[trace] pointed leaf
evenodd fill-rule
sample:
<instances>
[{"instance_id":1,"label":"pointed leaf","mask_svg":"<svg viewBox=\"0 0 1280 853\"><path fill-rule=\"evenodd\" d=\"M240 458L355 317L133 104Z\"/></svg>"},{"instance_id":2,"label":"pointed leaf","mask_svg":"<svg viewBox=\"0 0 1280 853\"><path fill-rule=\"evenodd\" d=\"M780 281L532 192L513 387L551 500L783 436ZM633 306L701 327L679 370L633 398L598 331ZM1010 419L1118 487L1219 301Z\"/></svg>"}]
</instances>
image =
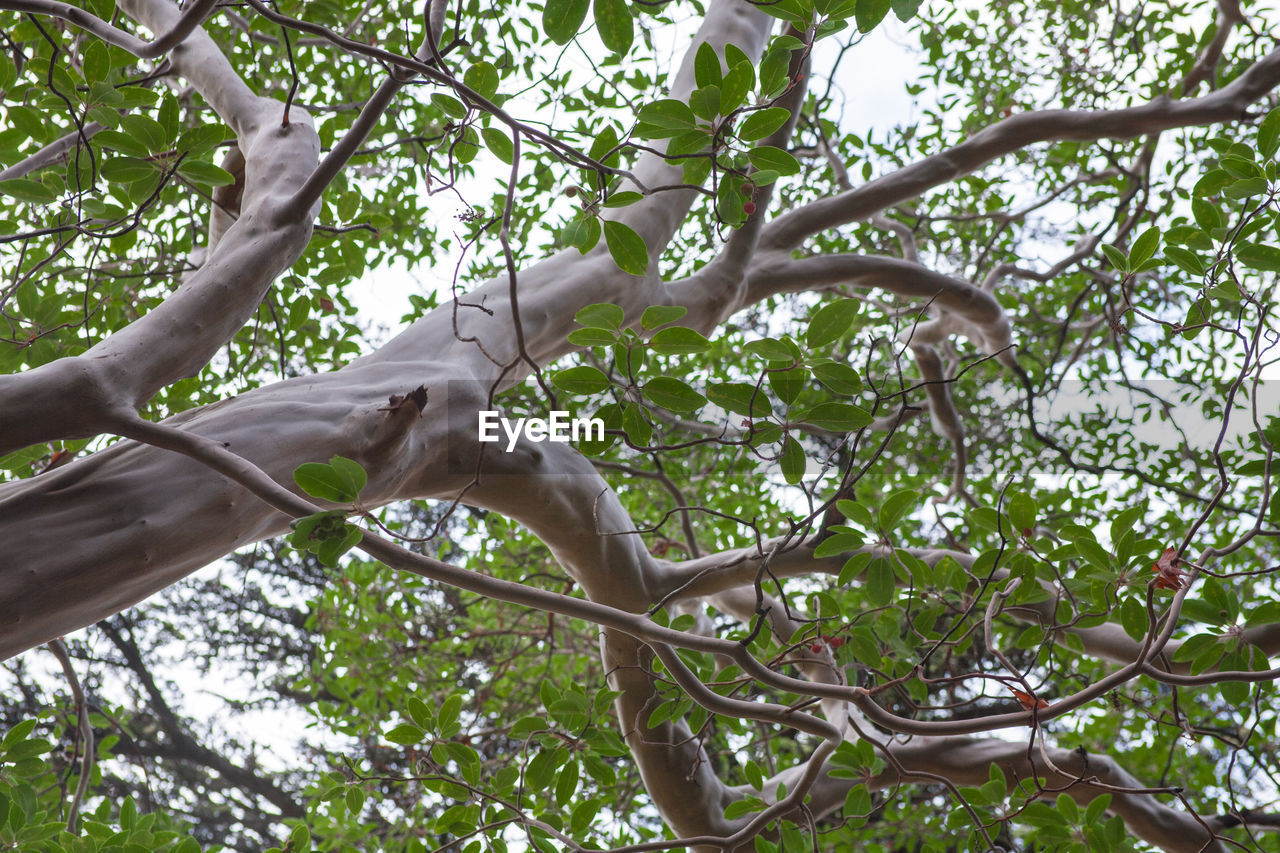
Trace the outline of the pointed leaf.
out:
<instances>
[{"instance_id":1,"label":"pointed leaf","mask_svg":"<svg viewBox=\"0 0 1280 853\"><path fill-rule=\"evenodd\" d=\"M606 220L604 224L604 236L611 255L620 269L632 275L644 275L648 266L648 252L643 238L630 227L621 222Z\"/></svg>"},{"instance_id":2,"label":"pointed leaf","mask_svg":"<svg viewBox=\"0 0 1280 853\"><path fill-rule=\"evenodd\" d=\"M598 34L605 47L614 53L625 54L629 49L634 37L632 14L626 0L594 0L593 9Z\"/></svg>"},{"instance_id":3,"label":"pointed leaf","mask_svg":"<svg viewBox=\"0 0 1280 853\"><path fill-rule=\"evenodd\" d=\"M574 38L585 20L590 4L590 0L547 0L543 14L543 30L552 41L562 45Z\"/></svg>"}]
</instances>

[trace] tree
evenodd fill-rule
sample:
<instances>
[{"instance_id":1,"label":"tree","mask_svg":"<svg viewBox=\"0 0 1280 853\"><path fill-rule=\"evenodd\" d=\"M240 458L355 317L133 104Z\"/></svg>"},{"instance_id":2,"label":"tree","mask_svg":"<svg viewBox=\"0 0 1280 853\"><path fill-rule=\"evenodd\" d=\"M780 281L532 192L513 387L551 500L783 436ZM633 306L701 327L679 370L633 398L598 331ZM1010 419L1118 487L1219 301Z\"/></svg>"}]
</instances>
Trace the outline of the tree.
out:
<instances>
[{"instance_id":1,"label":"tree","mask_svg":"<svg viewBox=\"0 0 1280 853\"><path fill-rule=\"evenodd\" d=\"M5 343L0 344L0 528L8 553L0 575L1 649L15 690L0 758L5 842L35 849L194 849L211 842L258 850L290 829L290 848L625 850L1278 849L1267 807L1276 797L1277 509L1269 482L1279 425L1265 384L1275 335L1280 57L1274 15L1225 0L1210 8L1009 2L983 8L865 0L629 4L623 0L547 0L542 6L294 2L0 0L8 60L0 61ZM152 667L176 627L204 638L200 659L242 649L245 670L344 742L311 772L268 773L248 749L182 718ZM845 119L844 85L877 85L855 62L890 9L920 45L919 121L861 136ZM444 297L415 295L401 332L372 346L343 287L368 272L449 253L469 254ZM479 441L480 412L599 418L606 432L574 442ZM49 642L70 691L51 709L33 663ZM442 192L463 200L468 213L445 229L429 217ZM239 582L181 581L228 554ZM120 676L133 698L111 708L97 695ZM145 758L162 763L158 787L128 769ZM131 795L160 801L140 817Z\"/></svg>"}]
</instances>

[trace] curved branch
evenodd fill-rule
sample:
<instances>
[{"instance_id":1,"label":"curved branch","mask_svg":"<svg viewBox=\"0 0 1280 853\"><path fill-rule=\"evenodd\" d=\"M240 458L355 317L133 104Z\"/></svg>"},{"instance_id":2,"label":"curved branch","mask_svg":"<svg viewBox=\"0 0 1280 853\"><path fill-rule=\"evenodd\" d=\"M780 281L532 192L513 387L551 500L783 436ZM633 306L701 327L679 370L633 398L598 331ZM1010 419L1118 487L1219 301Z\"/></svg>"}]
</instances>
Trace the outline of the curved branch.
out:
<instances>
[{"instance_id":1,"label":"curved branch","mask_svg":"<svg viewBox=\"0 0 1280 853\"><path fill-rule=\"evenodd\" d=\"M150 59L163 55L180 45L217 7L219 0L193 0L181 14L150 43L116 27L87 11L56 0L0 0L0 8L24 13L54 17L65 21L110 44L121 48L142 59Z\"/></svg>"},{"instance_id":2,"label":"curved branch","mask_svg":"<svg viewBox=\"0 0 1280 853\"><path fill-rule=\"evenodd\" d=\"M59 359L28 371L0 377L0 451L0 455L37 442L97 435L139 408L166 384L196 374L257 309L272 281L302 253L310 237L314 207L304 216L286 216L292 195L310 174L319 152L319 143L308 116L284 126L271 119L279 115L280 103L253 95L204 31L194 26L171 58L176 72L189 79L240 135L239 146L246 160L246 178L241 217L223 234L204 265L152 311L77 356ZM178 8L160 0L124 0L121 6L153 29L162 30L179 24Z\"/></svg>"},{"instance_id":3,"label":"curved branch","mask_svg":"<svg viewBox=\"0 0 1280 853\"><path fill-rule=\"evenodd\" d=\"M1204 97L1179 102L1164 96L1139 106L1116 110L1050 110L1022 113L996 123L958 145L836 196L820 199L779 216L767 226L761 240L762 248L786 251L797 247L806 237L851 222L865 220L886 209L971 172L997 158L1038 142L1055 140L1092 141L1105 138L1126 139L1174 128L1240 120L1247 107L1280 83L1280 50L1274 50L1225 88Z\"/></svg>"}]
</instances>

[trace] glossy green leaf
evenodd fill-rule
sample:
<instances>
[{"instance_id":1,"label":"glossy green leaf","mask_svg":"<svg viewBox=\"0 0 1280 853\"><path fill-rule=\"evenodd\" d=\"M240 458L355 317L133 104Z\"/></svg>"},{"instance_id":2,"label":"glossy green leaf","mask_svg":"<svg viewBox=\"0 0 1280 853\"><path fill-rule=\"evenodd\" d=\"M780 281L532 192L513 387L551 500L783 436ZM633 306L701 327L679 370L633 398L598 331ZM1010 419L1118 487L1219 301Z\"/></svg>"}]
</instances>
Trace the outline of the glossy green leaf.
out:
<instances>
[{"instance_id":1,"label":"glossy green leaf","mask_svg":"<svg viewBox=\"0 0 1280 853\"><path fill-rule=\"evenodd\" d=\"M589 365L580 365L553 373L550 380L556 387L572 395L587 395L600 393L609 387L610 383L607 376L598 369Z\"/></svg>"},{"instance_id":2,"label":"glossy green leaf","mask_svg":"<svg viewBox=\"0 0 1280 853\"><path fill-rule=\"evenodd\" d=\"M591 4L589 0L546 0L543 13L543 30L550 39L558 44L566 44L577 34L585 20Z\"/></svg>"},{"instance_id":3,"label":"glossy green leaf","mask_svg":"<svg viewBox=\"0 0 1280 853\"><path fill-rule=\"evenodd\" d=\"M689 412L700 408L707 403L707 399L682 380L666 376L653 378L642 387L645 397L660 407L677 412Z\"/></svg>"},{"instance_id":4,"label":"glossy green leaf","mask_svg":"<svg viewBox=\"0 0 1280 853\"><path fill-rule=\"evenodd\" d=\"M749 113L742 123L738 130L738 134L741 139L750 141L764 138L772 134L784 125L790 116L789 110L781 107L769 107L764 109Z\"/></svg>"},{"instance_id":5,"label":"glossy green leaf","mask_svg":"<svg viewBox=\"0 0 1280 853\"><path fill-rule=\"evenodd\" d=\"M663 329L657 332L650 340L650 346L656 352L667 355L685 355L704 352L712 346L708 340L695 330L677 326Z\"/></svg>"},{"instance_id":6,"label":"glossy green leaf","mask_svg":"<svg viewBox=\"0 0 1280 853\"><path fill-rule=\"evenodd\" d=\"M619 268L632 275L644 275L648 266L648 252L642 237L629 226L619 221L606 220L603 224L604 235L609 252Z\"/></svg>"},{"instance_id":7,"label":"glossy green leaf","mask_svg":"<svg viewBox=\"0 0 1280 853\"><path fill-rule=\"evenodd\" d=\"M593 0L593 11L598 34L606 49L618 54L627 54L634 37L634 24L631 11L626 0Z\"/></svg>"}]
</instances>

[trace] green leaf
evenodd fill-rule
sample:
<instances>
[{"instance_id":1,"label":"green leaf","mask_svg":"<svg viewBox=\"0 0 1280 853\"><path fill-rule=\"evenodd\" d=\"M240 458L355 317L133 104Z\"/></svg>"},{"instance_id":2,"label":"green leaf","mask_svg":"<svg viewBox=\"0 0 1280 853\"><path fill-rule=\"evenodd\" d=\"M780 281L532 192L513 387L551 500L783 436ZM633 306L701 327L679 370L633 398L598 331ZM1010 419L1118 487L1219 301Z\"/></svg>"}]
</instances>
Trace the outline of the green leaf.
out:
<instances>
[{"instance_id":1,"label":"green leaf","mask_svg":"<svg viewBox=\"0 0 1280 853\"><path fill-rule=\"evenodd\" d=\"M151 153L144 144L132 136L117 130L105 129L96 134L92 140L101 146L133 157L145 158Z\"/></svg>"},{"instance_id":2,"label":"green leaf","mask_svg":"<svg viewBox=\"0 0 1280 853\"><path fill-rule=\"evenodd\" d=\"M697 116L708 121L714 120L721 113L720 102L720 90L718 86L713 85L703 87L696 90L690 95L690 106L693 113ZM668 148L668 154L687 152L673 152Z\"/></svg>"},{"instance_id":3,"label":"green leaf","mask_svg":"<svg viewBox=\"0 0 1280 853\"><path fill-rule=\"evenodd\" d=\"M654 305L646 308L641 317L641 325L643 329L649 330L675 322L687 314L687 307L675 305Z\"/></svg>"},{"instance_id":4,"label":"green leaf","mask_svg":"<svg viewBox=\"0 0 1280 853\"><path fill-rule=\"evenodd\" d=\"M845 364L832 362L816 364L812 367L815 378L834 393L851 396L859 394L863 391L862 381L856 370Z\"/></svg>"},{"instance_id":5,"label":"green leaf","mask_svg":"<svg viewBox=\"0 0 1280 853\"><path fill-rule=\"evenodd\" d=\"M1006 506L1006 511L1017 532L1034 529L1038 510L1035 500L1029 495L1020 491L1014 491L1009 494Z\"/></svg>"},{"instance_id":6,"label":"green leaf","mask_svg":"<svg viewBox=\"0 0 1280 853\"><path fill-rule=\"evenodd\" d=\"M454 159L460 163L469 163L480 153L480 139L474 128L466 125L459 133L452 149Z\"/></svg>"},{"instance_id":7,"label":"green leaf","mask_svg":"<svg viewBox=\"0 0 1280 853\"><path fill-rule=\"evenodd\" d=\"M1269 112L1260 123L1258 131L1258 152L1267 158L1271 158L1275 156L1280 145L1280 106Z\"/></svg>"},{"instance_id":8,"label":"green leaf","mask_svg":"<svg viewBox=\"0 0 1280 853\"><path fill-rule=\"evenodd\" d=\"M406 706L409 713L415 724L425 729L434 727L435 720L435 716L422 700L415 696L409 696L406 702Z\"/></svg>"},{"instance_id":9,"label":"green leaf","mask_svg":"<svg viewBox=\"0 0 1280 853\"><path fill-rule=\"evenodd\" d=\"M877 521L880 530L886 533L892 533L900 520L910 508L914 506L919 497L919 493L913 489L905 489L894 493L884 500L879 509Z\"/></svg>"},{"instance_id":10,"label":"green leaf","mask_svg":"<svg viewBox=\"0 0 1280 853\"><path fill-rule=\"evenodd\" d=\"M1161 236L1160 229L1153 227L1147 230L1133 242L1128 257L1128 269L1136 270L1154 255L1155 251L1159 244Z\"/></svg>"},{"instance_id":11,"label":"green leaf","mask_svg":"<svg viewBox=\"0 0 1280 853\"><path fill-rule=\"evenodd\" d=\"M188 152L192 156L200 157L213 151L228 137L227 129L219 123L205 124L182 133L179 137L175 146L178 151Z\"/></svg>"},{"instance_id":12,"label":"green leaf","mask_svg":"<svg viewBox=\"0 0 1280 853\"><path fill-rule=\"evenodd\" d=\"M552 384L571 395L587 395L599 393L609 387L611 383L606 375L598 369L589 365L580 365L553 373L551 379Z\"/></svg>"},{"instance_id":13,"label":"green leaf","mask_svg":"<svg viewBox=\"0 0 1280 853\"><path fill-rule=\"evenodd\" d=\"M493 127L486 127L481 130L481 135L489 151L495 155L499 160L508 165L512 164L514 157L514 149L510 138L502 131ZM575 242L568 245L577 245Z\"/></svg>"},{"instance_id":14,"label":"green leaf","mask_svg":"<svg viewBox=\"0 0 1280 853\"><path fill-rule=\"evenodd\" d=\"M923 0L891 0L891 6L895 15L901 21L906 22L914 18Z\"/></svg>"},{"instance_id":15,"label":"green leaf","mask_svg":"<svg viewBox=\"0 0 1280 853\"><path fill-rule=\"evenodd\" d=\"M755 69L753 64L748 60L733 64L728 74L725 75L720 84L721 94L721 109L726 115L743 105L755 84Z\"/></svg>"},{"instance_id":16,"label":"green leaf","mask_svg":"<svg viewBox=\"0 0 1280 853\"><path fill-rule=\"evenodd\" d=\"M222 186L234 183L234 176L225 170L211 163L198 160L186 159L181 162L178 167L178 173L193 183L205 186Z\"/></svg>"},{"instance_id":17,"label":"green leaf","mask_svg":"<svg viewBox=\"0 0 1280 853\"><path fill-rule=\"evenodd\" d=\"M1165 257L1172 261L1181 269L1193 275L1203 276L1208 269L1196 253L1180 247L1172 246L1167 246L1164 250Z\"/></svg>"},{"instance_id":18,"label":"green leaf","mask_svg":"<svg viewBox=\"0 0 1280 853\"><path fill-rule=\"evenodd\" d=\"M497 68L492 63L485 61L480 61L470 67L464 75L463 82L476 93L487 99L491 99L496 93L500 80Z\"/></svg>"},{"instance_id":19,"label":"green leaf","mask_svg":"<svg viewBox=\"0 0 1280 853\"><path fill-rule=\"evenodd\" d=\"M576 346L586 347L613 346L617 341L616 334L603 329L589 328L581 328L569 333L567 340Z\"/></svg>"},{"instance_id":20,"label":"green leaf","mask_svg":"<svg viewBox=\"0 0 1280 853\"><path fill-rule=\"evenodd\" d=\"M771 370L767 377L770 387L779 398L788 405L794 403L805 388L807 376L803 370L798 368L783 370Z\"/></svg>"},{"instance_id":21,"label":"green leaf","mask_svg":"<svg viewBox=\"0 0 1280 853\"><path fill-rule=\"evenodd\" d=\"M1226 171L1220 169L1213 169L1203 175L1193 189L1193 197L1205 197L1217 195L1232 179Z\"/></svg>"},{"instance_id":22,"label":"green leaf","mask_svg":"<svg viewBox=\"0 0 1280 853\"><path fill-rule=\"evenodd\" d=\"M620 329L625 317L624 311L620 306L608 303L595 303L582 308L575 314L574 319L578 324L589 328L607 329L616 331Z\"/></svg>"},{"instance_id":23,"label":"green leaf","mask_svg":"<svg viewBox=\"0 0 1280 853\"><path fill-rule=\"evenodd\" d=\"M695 56L694 68L696 86L701 87L713 85L719 86L722 79L721 65L720 60L715 51L709 43L703 42L698 46Z\"/></svg>"},{"instance_id":24,"label":"green leaf","mask_svg":"<svg viewBox=\"0 0 1280 853\"><path fill-rule=\"evenodd\" d=\"M167 93L161 102L158 114L158 122L163 132L165 148L171 146L178 136L179 123L178 106L177 98L172 94Z\"/></svg>"},{"instance_id":25,"label":"green leaf","mask_svg":"<svg viewBox=\"0 0 1280 853\"><path fill-rule=\"evenodd\" d=\"M693 129L696 118L689 106L680 100L672 99L661 99L650 103L641 108L636 119L643 125L648 125L653 128L679 132L686 132ZM672 133L646 133L647 137L658 137L675 135Z\"/></svg>"},{"instance_id":26,"label":"green leaf","mask_svg":"<svg viewBox=\"0 0 1280 853\"><path fill-rule=\"evenodd\" d=\"M330 465L340 476L354 495L358 495L367 485L367 475L363 467L353 460L336 454L330 460Z\"/></svg>"},{"instance_id":27,"label":"green leaf","mask_svg":"<svg viewBox=\"0 0 1280 853\"><path fill-rule=\"evenodd\" d=\"M713 383L707 387L707 396L710 401L730 412L748 417L766 417L772 414L772 408L764 391L751 384L738 382L739 383Z\"/></svg>"},{"instance_id":28,"label":"green leaf","mask_svg":"<svg viewBox=\"0 0 1280 853\"><path fill-rule=\"evenodd\" d=\"M643 407L633 403L629 403L622 409L622 427L631 443L639 447L647 447L652 437L653 428L645 416Z\"/></svg>"},{"instance_id":29,"label":"green leaf","mask_svg":"<svg viewBox=\"0 0 1280 853\"><path fill-rule=\"evenodd\" d=\"M442 738L452 737L456 732L461 709L463 702L462 694L453 693L443 702L437 715L437 724L439 733Z\"/></svg>"},{"instance_id":30,"label":"green leaf","mask_svg":"<svg viewBox=\"0 0 1280 853\"><path fill-rule=\"evenodd\" d=\"M853 551L863 546L865 542L861 535L849 533L839 533L825 539L815 547L813 554L815 558L823 558Z\"/></svg>"},{"instance_id":31,"label":"green leaf","mask_svg":"<svg viewBox=\"0 0 1280 853\"><path fill-rule=\"evenodd\" d=\"M574 806L571 813L570 829L573 834L578 835L582 833L593 824L594 820L602 804L599 799L592 798L583 801Z\"/></svg>"},{"instance_id":32,"label":"green leaf","mask_svg":"<svg viewBox=\"0 0 1280 853\"><path fill-rule=\"evenodd\" d=\"M307 853L311 848L311 838L309 830L305 824L299 824L293 828L290 834L290 853Z\"/></svg>"},{"instance_id":33,"label":"green leaf","mask_svg":"<svg viewBox=\"0 0 1280 853\"><path fill-rule=\"evenodd\" d=\"M345 795L345 801L348 811L353 815L361 815L366 797L364 791L357 787L352 786L347 789Z\"/></svg>"},{"instance_id":34,"label":"green leaf","mask_svg":"<svg viewBox=\"0 0 1280 853\"><path fill-rule=\"evenodd\" d=\"M632 43L634 36L632 14L625 0L594 0L593 5L594 15L598 34L606 49L618 54L626 54Z\"/></svg>"},{"instance_id":35,"label":"green leaf","mask_svg":"<svg viewBox=\"0 0 1280 853\"><path fill-rule=\"evenodd\" d=\"M1280 272L1280 247L1256 243L1237 244L1234 250L1234 257L1241 263L1255 270L1271 272Z\"/></svg>"},{"instance_id":36,"label":"green leaf","mask_svg":"<svg viewBox=\"0 0 1280 853\"><path fill-rule=\"evenodd\" d=\"M671 137L666 149L666 153L669 159L684 156L703 153L709 148L711 141L711 134L705 128L697 128L687 132L683 132Z\"/></svg>"},{"instance_id":37,"label":"green leaf","mask_svg":"<svg viewBox=\"0 0 1280 853\"><path fill-rule=\"evenodd\" d=\"M891 0L858 0L856 8L855 17L859 31L865 33L870 32L881 22L891 8Z\"/></svg>"},{"instance_id":38,"label":"green leaf","mask_svg":"<svg viewBox=\"0 0 1280 853\"><path fill-rule=\"evenodd\" d=\"M866 784L858 784L850 788L846 796L843 812L843 818L852 819L869 815L872 809L872 800Z\"/></svg>"},{"instance_id":39,"label":"green leaf","mask_svg":"<svg viewBox=\"0 0 1280 853\"><path fill-rule=\"evenodd\" d=\"M799 161L787 151L773 146L759 146L749 152L748 157L753 166L758 169L765 169L775 171L782 175L790 175L797 174L801 168Z\"/></svg>"},{"instance_id":40,"label":"green leaf","mask_svg":"<svg viewBox=\"0 0 1280 853\"><path fill-rule=\"evenodd\" d=\"M643 389L644 396L660 407L677 412L689 412L700 408L707 403L706 398L686 383L673 377L657 377L644 384Z\"/></svg>"},{"instance_id":41,"label":"green leaf","mask_svg":"<svg viewBox=\"0 0 1280 853\"><path fill-rule=\"evenodd\" d=\"M611 194L604 202L604 207L609 208L618 208L628 206L641 200L645 197L641 193L629 191L622 191Z\"/></svg>"},{"instance_id":42,"label":"green leaf","mask_svg":"<svg viewBox=\"0 0 1280 853\"><path fill-rule=\"evenodd\" d=\"M738 131L739 137L744 140L751 141L766 137L773 133L783 126L790 117L790 111L781 107L769 107L764 109L750 113L743 122Z\"/></svg>"},{"instance_id":43,"label":"green leaf","mask_svg":"<svg viewBox=\"0 0 1280 853\"><path fill-rule=\"evenodd\" d=\"M710 348L710 342L698 332L692 329L677 326L660 330L650 339L650 345L653 350L662 354L673 355L690 354L704 352Z\"/></svg>"},{"instance_id":44,"label":"green leaf","mask_svg":"<svg viewBox=\"0 0 1280 853\"><path fill-rule=\"evenodd\" d=\"M804 415L803 421L821 428L838 432L851 432L866 426L873 420L870 414L861 408L850 404L830 402L816 405Z\"/></svg>"},{"instance_id":45,"label":"green leaf","mask_svg":"<svg viewBox=\"0 0 1280 853\"><path fill-rule=\"evenodd\" d=\"M1181 644L1173 654L1172 659L1176 662L1187 662L1197 658L1208 652L1216 653L1220 639L1217 635L1205 634L1198 634L1189 638Z\"/></svg>"},{"instance_id":46,"label":"green leaf","mask_svg":"<svg viewBox=\"0 0 1280 853\"><path fill-rule=\"evenodd\" d=\"M146 160L128 157L116 157L107 161L102 168L102 174L108 181L123 183L134 183L156 177L158 170L154 164Z\"/></svg>"},{"instance_id":47,"label":"green leaf","mask_svg":"<svg viewBox=\"0 0 1280 853\"><path fill-rule=\"evenodd\" d=\"M1251 177L1232 182L1223 188L1222 195L1231 199L1241 199L1264 194L1268 191L1268 181L1262 177Z\"/></svg>"},{"instance_id":48,"label":"green leaf","mask_svg":"<svg viewBox=\"0 0 1280 853\"><path fill-rule=\"evenodd\" d=\"M596 246L601 235L601 229L600 220L594 215L585 213L567 222L561 232L561 240L565 245L575 247L584 255Z\"/></svg>"},{"instance_id":49,"label":"green leaf","mask_svg":"<svg viewBox=\"0 0 1280 853\"><path fill-rule=\"evenodd\" d=\"M342 528L343 535L332 537L321 542L313 549L321 563L331 567L336 566L340 557L354 546L359 543L363 535L359 528L345 523Z\"/></svg>"},{"instance_id":50,"label":"green leaf","mask_svg":"<svg viewBox=\"0 0 1280 853\"><path fill-rule=\"evenodd\" d=\"M558 805L562 806L568 802L570 798L577 789L579 781L580 766L577 761L569 761L562 769L557 780L555 791L555 800Z\"/></svg>"},{"instance_id":51,"label":"green leaf","mask_svg":"<svg viewBox=\"0 0 1280 853\"><path fill-rule=\"evenodd\" d=\"M1192 198L1191 206L1195 220L1199 226L1207 232L1223 226L1224 220L1218 206L1203 198Z\"/></svg>"},{"instance_id":52,"label":"green leaf","mask_svg":"<svg viewBox=\"0 0 1280 853\"><path fill-rule=\"evenodd\" d=\"M309 495L320 499L337 503L349 503L355 501L366 482L366 477L362 468L356 463L343 457L334 456L330 464L320 463L304 463L294 470L294 480L301 489Z\"/></svg>"},{"instance_id":53,"label":"green leaf","mask_svg":"<svg viewBox=\"0 0 1280 853\"><path fill-rule=\"evenodd\" d=\"M590 0L547 0L544 7L543 18L543 30L550 39L557 44L565 44L574 38L585 20L590 4Z\"/></svg>"},{"instance_id":54,"label":"green leaf","mask_svg":"<svg viewBox=\"0 0 1280 853\"><path fill-rule=\"evenodd\" d=\"M799 29L806 29L812 17L812 4L806 4L800 0L770 0L770 2L761 4L757 7L760 11L785 21L798 25Z\"/></svg>"},{"instance_id":55,"label":"green leaf","mask_svg":"<svg viewBox=\"0 0 1280 853\"><path fill-rule=\"evenodd\" d=\"M83 67L84 75L87 82L92 83L106 80L111 68L108 50L103 43L92 40L84 50Z\"/></svg>"},{"instance_id":56,"label":"green leaf","mask_svg":"<svg viewBox=\"0 0 1280 853\"><path fill-rule=\"evenodd\" d=\"M759 340L746 343L744 349L770 362L784 362L790 364L798 360L798 352L793 344L789 344L779 340L770 338L764 338Z\"/></svg>"},{"instance_id":57,"label":"green leaf","mask_svg":"<svg viewBox=\"0 0 1280 853\"><path fill-rule=\"evenodd\" d=\"M1057 809L1067 820L1070 823L1078 823L1080 817L1080 813L1078 805L1070 795L1063 793L1058 796L1056 801Z\"/></svg>"},{"instance_id":58,"label":"green leaf","mask_svg":"<svg viewBox=\"0 0 1280 853\"><path fill-rule=\"evenodd\" d=\"M0 192L27 203L36 204L50 204L58 198L57 194L40 182L23 178L0 182Z\"/></svg>"},{"instance_id":59,"label":"green leaf","mask_svg":"<svg viewBox=\"0 0 1280 853\"><path fill-rule=\"evenodd\" d=\"M792 436L788 435L784 437L780 463L783 475L788 484L795 485L803 479L806 467L806 457L802 447Z\"/></svg>"},{"instance_id":60,"label":"green leaf","mask_svg":"<svg viewBox=\"0 0 1280 853\"><path fill-rule=\"evenodd\" d=\"M1109 244L1102 244L1101 249L1113 266L1118 270L1125 273L1129 271L1128 259L1127 255L1118 248Z\"/></svg>"},{"instance_id":61,"label":"green leaf","mask_svg":"<svg viewBox=\"0 0 1280 853\"><path fill-rule=\"evenodd\" d=\"M839 338L847 331L858 312L860 305L858 301L853 299L842 299L822 306L811 318L805 335L806 343L810 348L818 348L833 342Z\"/></svg>"},{"instance_id":62,"label":"green leaf","mask_svg":"<svg viewBox=\"0 0 1280 853\"><path fill-rule=\"evenodd\" d=\"M388 731L384 736L387 741L401 745L412 745L420 742L426 737L426 733L416 725L406 724L401 724Z\"/></svg>"},{"instance_id":63,"label":"green leaf","mask_svg":"<svg viewBox=\"0 0 1280 853\"><path fill-rule=\"evenodd\" d=\"M866 575L865 586L869 602L876 607L882 607L888 605L895 598L896 586L896 580L892 565L886 558L876 558L871 561Z\"/></svg>"},{"instance_id":64,"label":"green leaf","mask_svg":"<svg viewBox=\"0 0 1280 853\"><path fill-rule=\"evenodd\" d=\"M136 140L147 148L148 153L159 153L167 148L167 139L165 131L159 122L147 116L136 114L122 116L120 123L120 128L122 132Z\"/></svg>"},{"instance_id":65,"label":"green leaf","mask_svg":"<svg viewBox=\"0 0 1280 853\"><path fill-rule=\"evenodd\" d=\"M648 252L643 239L629 226L621 222L606 220L603 225L605 239L610 253L618 267L629 274L640 276L645 274L648 266Z\"/></svg>"}]
</instances>

